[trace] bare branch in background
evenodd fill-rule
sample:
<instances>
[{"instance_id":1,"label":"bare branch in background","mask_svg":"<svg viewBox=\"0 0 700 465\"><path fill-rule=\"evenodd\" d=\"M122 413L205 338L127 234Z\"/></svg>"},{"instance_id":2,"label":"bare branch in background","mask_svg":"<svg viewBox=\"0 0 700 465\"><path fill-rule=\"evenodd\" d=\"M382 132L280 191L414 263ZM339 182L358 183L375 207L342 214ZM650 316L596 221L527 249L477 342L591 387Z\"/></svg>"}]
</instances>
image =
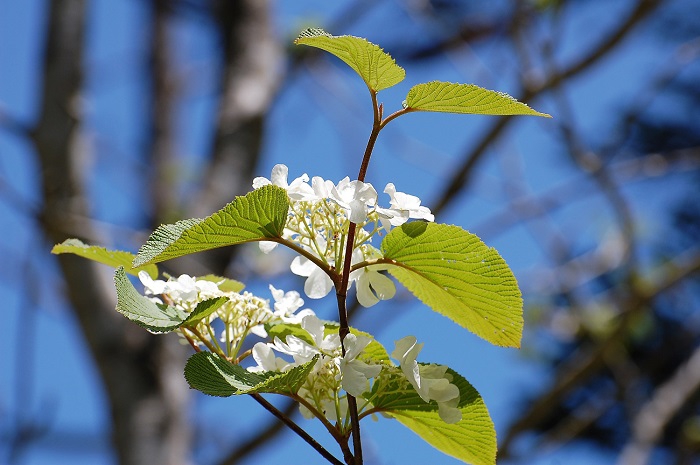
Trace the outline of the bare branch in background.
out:
<instances>
[{"instance_id":1,"label":"bare branch in background","mask_svg":"<svg viewBox=\"0 0 700 465\"><path fill-rule=\"evenodd\" d=\"M658 273L658 277L651 283L643 287L639 286L632 290L617 290L622 299L617 303L620 309L620 316L615 327L605 339L589 347L581 347L568 359L566 364L557 370L556 378L551 387L530 405L509 428L499 449L499 455L507 458L511 443L521 432L533 429L552 412L552 407L574 388L583 384L586 379L599 370L604 365L610 354L618 348L635 316L640 314L651 301L700 271L700 254L696 252L680 257L663 271Z\"/></svg>"},{"instance_id":2,"label":"bare branch in background","mask_svg":"<svg viewBox=\"0 0 700 465\"><path fill-rule=\"evenodd\" d=\"M639 0L629 15L621 20L619 25L598 44L583 54L581 58L553 74L547 76L539 83L522 83L523 90L522 95L514 95L520 102L529 103L543 93L580 74L601 60L625 39L634 28L638 25L661 4L664 0ZM486 152L487 148L497 140L513 119L512 117L504 117L498 119L484 134L463 157L463 163L455 172L445 189L437 195L437 200L431 203L435 206L431 209L437 213L447 207L451 200L457 198L470 184L472 172Z\"/></svg>"},{"instance_id":3,"label":"bare branch in background","mask_svg":"<svg viewBox=\"0 0 700 465\"><path fill-rule=\"evenodd\" d=\"M675 374L666 382L656 390L652 398L644 405L635 418L632 425L633 431L633 439L624 448L618 462L621 465L644 465L648 463L653 448L659 440L668 424L689 399L696 394L700 386L700 347L692 353L688 360L676 370Z\"/></svg>"}]
</instances>

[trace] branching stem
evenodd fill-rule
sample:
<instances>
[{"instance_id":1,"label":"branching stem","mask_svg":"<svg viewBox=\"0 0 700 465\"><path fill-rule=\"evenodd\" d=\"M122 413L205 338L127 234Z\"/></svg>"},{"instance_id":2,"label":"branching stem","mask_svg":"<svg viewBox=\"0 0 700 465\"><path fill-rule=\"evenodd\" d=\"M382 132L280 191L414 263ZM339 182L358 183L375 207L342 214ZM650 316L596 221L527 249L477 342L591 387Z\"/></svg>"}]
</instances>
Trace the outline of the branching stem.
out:
<instances>
[{"instance_id":1,"label":"branching stem","mask_svg":"<svg viewBox=\"0 0 700 465\"><path fill-rule=\"evenodd\" d=\"M339 335L343 344L342 354L345 355L344 339L349 333L349 327L347 309L346 305L348 284L357 225L350 221L346 241L345 255L340 283L335 279L336 290L339 314ZM377 102L377 92L371 90L374 118L372 130L364 154L358 175L358 181L364 182L367 170L373 149L382 126L383 106ZM351 421L354 457L345 457L349 465L362 465L363 461L358 411L356 398L348 394L348 409Z\"/></svg>"},{"instance_id":2,"label":"branching stem","mask_svg":"<svg viewBox=\"0 0 700 465\"><path fill-rule=\"evenodd\" d=\"M261 394L253 393L249 395L258 402L262 406L280 420L312 447L322 456L331 463L335 465L343 465L343 463L331 454L311 436L291 419L261 396Z\"/></svg>"}]
</instances>

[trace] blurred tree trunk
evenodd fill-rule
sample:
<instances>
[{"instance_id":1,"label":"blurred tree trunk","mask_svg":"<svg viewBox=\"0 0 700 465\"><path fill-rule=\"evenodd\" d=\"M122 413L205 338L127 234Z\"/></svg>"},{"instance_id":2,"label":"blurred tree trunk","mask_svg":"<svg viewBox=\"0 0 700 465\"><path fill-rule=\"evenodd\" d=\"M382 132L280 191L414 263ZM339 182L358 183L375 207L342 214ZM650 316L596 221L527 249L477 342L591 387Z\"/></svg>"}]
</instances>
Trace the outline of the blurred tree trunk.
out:
<instances>
[{"instance_id":1,"label":"blurred tree trunk","mask_svg":"<svg viewBox=\"0 0 700 465\"><path fill-rule=\"evenodd\" d=\"M114 291L102 268L78 257L63 255L57 257L64 277L67 295L104 383L113 419L112 429L113 441L121 464L187 463L189 435L185 418L188 390L175 376L180 374L182 357L174 339L152 337L130 324L114 311ZM44 77L41 93L42 97L38 122L33 132L33 138L41 166L44 201L41 220L47 240L55 244L73 235L93 242L99 240L89 221L90 213L83 186L84 148L81 143L80 126L81 116L80 95L83 78L82 68L86 9L85 0L54 0L51 4L44 56Z\"/></svg>"},{"instance_id":2,"label":"blurred tree trunk","mask_svg":"<svg viewBox=\"0 0 700 465\"><path fill-rule=\"evenodd\" d=\"M211 156L200 192L188 209L188 216L203 217L219 209L235 197L249 191L259 156L264 128L265 117L282 77L279 72L281 53L278 43L273 33L270 15L270 2L266 0L245 0L237 1L219 0L212 3L212 14L217 22L220 40L221 62L221 77L219 85L219 98ZM237 248L224 248L211 251L200 255L211 271L222 275L231 261Z\"/></svg>"},{"instance_id":3,"label":"blurred tree trunk","mask_svg":"<svg viewBox=\"0 0 700 465\"><path fill-rule=\"evenodd\" d=\"M186 418L189 394L181 373L186 354L174 337L153 336L130 323L114 311L115 295L109 271L104 267L74 256L62 255L57 257L65 282L65 291L104 384L112 416L112 436L120 464L187 464L190 450L190 430ZM40 222L48 243L58 243L69 237L78 237L93 244L103 242L89 220L91 213L84 189L85 148L81 141L81 119L80 96L83 83L83 54L86 24L86 2L82 0L53 0L50 4L48 31L45 39L44 70L38 119L31 135L40 164L43 201ZM220 22L225 39L225 73L211 173L217 174L216 179L207 185L206 201L199 204L209 214L248 185L259 150L263 119L274 90L274 53L261 52L260 46L274 52L267 3L251 2L234 2ZM167 64L164 60L166 3L153 0L153 43L151 72L157 73L153 90L152 137L149 149L155 177L161 178L167 168L173 136L162 113L173 97L164 78ZM171 192L172 184L158 183L152 194L155 208L161 208ZM159 213L155 211L153 220L157 221Z\"/></svg>"}]
</instances>

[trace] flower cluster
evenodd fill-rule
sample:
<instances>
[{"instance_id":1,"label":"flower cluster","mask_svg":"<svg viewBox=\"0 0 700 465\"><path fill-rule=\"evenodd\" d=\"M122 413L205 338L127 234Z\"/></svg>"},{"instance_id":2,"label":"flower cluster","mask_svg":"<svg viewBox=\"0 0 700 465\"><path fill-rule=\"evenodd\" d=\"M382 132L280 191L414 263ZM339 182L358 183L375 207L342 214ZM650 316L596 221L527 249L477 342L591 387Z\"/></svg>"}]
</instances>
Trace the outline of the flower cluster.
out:
<instances>
[{"instance_id":1,"label":"flower cluster","mask_svg":"<svg viewBox=\"0 0 700 465\"><path fill-rule=\"evenodd\" d=\"M320 414L333 422L343 423L347 409L347 399L339 394L341 389L357 398L369 390L370 380L380 373L382 366L378 364L370 364L362 360L361 354L373 339L362 335L348 334L344 340L345 354L336 328L327 329L325 324L314 315L305 315L300 326L305 330L309 337L303 338L293 335L287 335L284 342L277 337L270 343L258 343L253 347L252 354L258 365L247 368L250 372L286 371L294 367L308 362L317 356L317 361L297 395L305 401L301 407L302 414L308 419ZM290 356L292 361L276 356L274 352Z\"/></svg>"},{"instance_id":2,"label":"flower cluster","mask_svg":"<svg viewBox=\"0 0 700 465\"><path fill-rule=\"evenodd\" d=\"M387 184L384 190L390 197L390 208L380 207L377 203L378 194L371 184L356 180L352 181L347 177L336 184L315 176L309 185L309 178L305 173L288 184L288 167L278 164L273 168L270 180L259 176L252 181L255 189L271 184L284 188L288 194L291 206L283 236L311 254L332 270L339 270L343 267L347 233L350 221L357 224L351 260L353 266L358 265L349 277L350 286L356 282L358 302L366 308L395 295L394 282L379 272L387 269L390 265L371 262L381 258L381 252L370 244L374 235L389 231L392 226L399 226L410 218L434 221L433 216L417 197L397 191L392 183ZM314 299L326 296L334 284L327 273L308 258L300 256L295 258L291 265L291 272L307 278L303 289L307 296ZM276 243L262 242L260 248L267 253L275 247Z\"/></svg>"},{"instance_id":3,"label":"flower cluster","mask_svg":"<svg viewBox=\"0 0 700 465\"><path fill-rule=\"evenodd\" d=\"M212 350L219 346L227 357L234 358L241 348L243 340L251 333L261 337L267 337L263 324L280 323L299 324L306 315L313 315L313 310L307 309L296 312L304 303L297 291L285 292L269 286L275 303L271 310L268 300L258 297L247 291L241 293L221 290L217 282L204 279L197 279L184 274L176 278L171 277L167 280L153 280L146 272L142 271L137 275L144 286L145 294L157 303L166 303L190 313L196 308L199 303L208 299L223 297L228 299L225 303L210 315L202 319L195 327L183 328L181 334L194 344L199 346L203 345ZM219 330L219 338L215 332L217 326Z\"/></svg>"},{"instance_id":4,"label":"flower cluster","mask_svg":"<svg viewBox=\"0 0 700 465\"><path fill-rule=\"evenodd\" d=\"M412 335L395 342L396 347L391 356L399 362L399 370L387 363L374 361L363 352L373 340L363 335L348 334L344 341L345 350L344 355L340 339L335 329L328 331L322 321L312 314L303 318L301 325L309 337L303 338L293 335L287 335L284 342L277 337L270 343L257 343L251 352L257 365L247 368L252 372L286 371L296 366L306 363L317 357L315 364L297 395L302 399L301 412L307 419L319 414L338 424L347 424L347 397L341 394L341 389L352 396L364 399L364 403L359 406L359 412L371 409L373 397L385 394L381 388L370 395L372 380L382 385L381 374L396 382L397 376L412 386L424 402L436 401L440 417L447 423L457 423L463 417L458 406L461 393L447 372L447 367L440 365L422 365L417 363L416 358L422 347ZM279 357L275 353L291 356L292 360Z\"/></svg>"},{"instance_id":5,"label":"flower cluster","mask_svg":"<svg viewBox=\"0 0 700 465\"><path fill-rule=\"evenodd\" d=\"M257 342L250 352L256 364L247 368L252 372L285 372L296 366L305 364L316 358L316 362L304 383L297 393L303 415L308 418L321 416L340 425L348 426L346 393L364 400L359 412L373 409L372 398L383 395L382 388L371 390L374 382L385 385L383 377L394 382L399 378L406 386L410 384L425 402L437 401L440 417L449 424L461 420L461 411L457 408L460 394L443 365L419 365L415 359L422 347L412 335L397 341L392 357L398 361L399 368L384 360L375 360L364 351L374 340L366 335L348 334L342 344L336 326L330 326L319 319L311 309L299 310L305 302L296 291L285 292L270 286L274 304L248 292L222 291L219 286L220 282L183 275L165 280L154 280L145 272L139 272L139 278L145 287L145 294L157 303L175 306L187 313L194 311L198 304L208 299L226 297L227 301L213 313L205 317L193 327L181 328L181 333L192 345L203 346L235 362L245 338L251 334L264 338L269 336L264 325L286 324L300 326L307 336L287 335L283 341L277 336L270 342Z\"/></svg>"}]
</instances>

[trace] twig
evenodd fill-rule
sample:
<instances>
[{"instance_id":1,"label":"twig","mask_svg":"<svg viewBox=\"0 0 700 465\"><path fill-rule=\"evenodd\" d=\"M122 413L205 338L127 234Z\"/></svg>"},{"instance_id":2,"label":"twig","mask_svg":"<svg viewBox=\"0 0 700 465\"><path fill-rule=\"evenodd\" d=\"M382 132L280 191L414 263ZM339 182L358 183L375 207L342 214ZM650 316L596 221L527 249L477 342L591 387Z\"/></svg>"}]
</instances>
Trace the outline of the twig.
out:
<instances>
[{"instance_id":1,"label":"twig","mask_svg":"<svg viewBox=\"0 0 700 465\"><path fill-rule=\"evenodd\" d=\"M331 463L335 465L345 465L337 459L331 454L311 436L286 415L265 399L259 394L253 393L249 395L258 402L262 406L280 420L293 431Z\"/></svg>"}]
</instances>

